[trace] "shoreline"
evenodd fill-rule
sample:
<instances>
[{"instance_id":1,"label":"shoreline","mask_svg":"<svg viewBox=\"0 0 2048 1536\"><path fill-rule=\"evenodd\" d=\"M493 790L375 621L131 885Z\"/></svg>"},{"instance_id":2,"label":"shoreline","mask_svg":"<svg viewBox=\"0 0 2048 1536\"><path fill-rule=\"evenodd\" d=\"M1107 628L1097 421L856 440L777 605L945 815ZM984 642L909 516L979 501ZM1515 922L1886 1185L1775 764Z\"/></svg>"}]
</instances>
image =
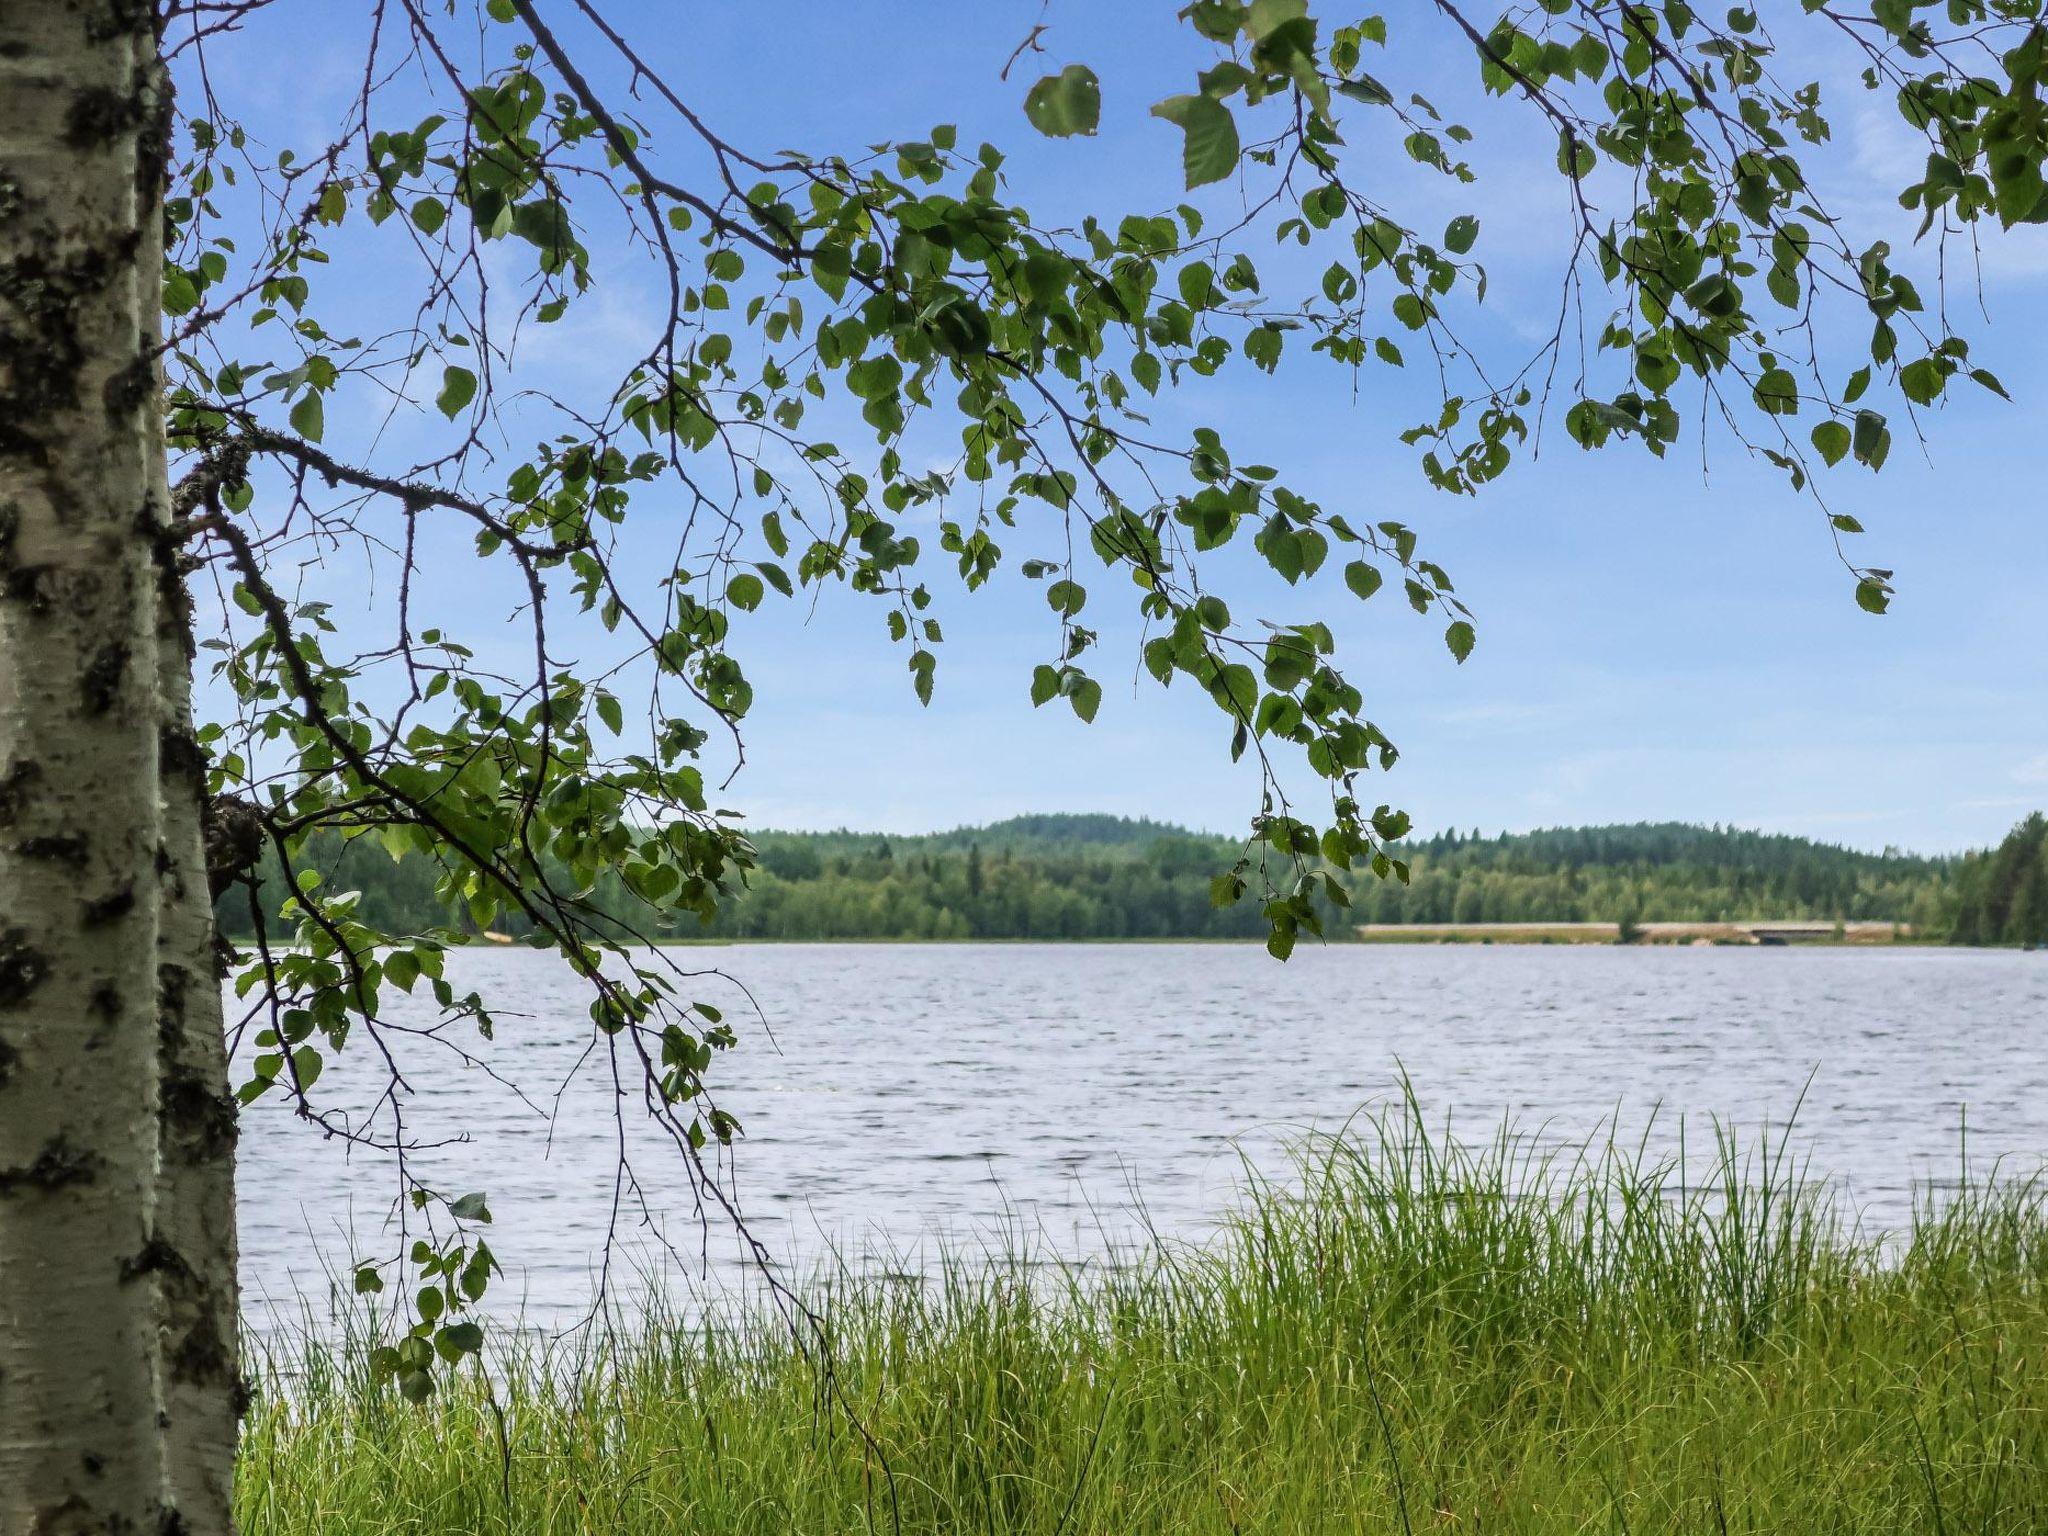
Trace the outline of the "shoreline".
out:
<instances>
[{"instance_id":1,"label":"shoreline","mask_svg":"<svg viewBox=\"0 0 2048 1536\"><path fill-rule=\"evenodd\" d=\"M1692 929L1724 929L1722 924L1645 924L1639 937L1623 944L1616 924L1463 924L1367 925L1326 936L1325 948L1350 944L1469 945L1573 945L1581 947L1758 947L2011 949L2015 946L1960 946L1938 938L1903 934L1893 937L1887 923L1885 936L1818 934L1787 941L1695 934ZM861 936L855 937L665 937L651 941L655 947L732 947L754 945L909 945L937 947L983 945L1111 946L1182 945L1265 947L1261 937L1180 936L982 937ZM1665 927L1688 930L1684 935L1653 931Z\"/></svg>"},{"instance_id":2,"label":"shoreline","mask_svg":"<svg viewBox=\"0 0 2048 1536\"><path fill-rule=\"evenodd\" d=\"M1871 937L1820 935L1789 941L1647 933L1625 943L1619 939L1615 924L1514 924L1495 930L1490 924L1377 926L1326 935L1320 947L1363 945L1660 948L1676 947L1918 949L1993 952L2027 952L2026 947L2012 944L1970 945L1930 936ZM1265 947L1263 938L1192 935L1045 937L1032 936L928 937L911 935L783 937L715 936L667 936L640 941L628 947L685 948L776 946L1166 946ZM531 949L525 939L501 935L472 935L450 949ZM240 948L254 943L253 936L224 934L224 941ZM293 946L274 942L273 950L289 949Z\"/></svg>"}]
</instances>

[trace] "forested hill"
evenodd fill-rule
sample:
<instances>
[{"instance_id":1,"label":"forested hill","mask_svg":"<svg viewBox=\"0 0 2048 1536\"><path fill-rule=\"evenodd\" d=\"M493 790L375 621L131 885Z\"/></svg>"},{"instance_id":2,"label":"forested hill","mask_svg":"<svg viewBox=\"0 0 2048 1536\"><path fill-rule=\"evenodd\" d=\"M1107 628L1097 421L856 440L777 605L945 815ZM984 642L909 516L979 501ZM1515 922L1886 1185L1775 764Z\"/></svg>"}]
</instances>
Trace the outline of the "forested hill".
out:
<instances>
[{"instance_id":1,"label":"forested hill","mask_svg":"<svg viewBox=\"0 0 2048 1536\"><path fill-rule=\"evenodd\" d=\"M1237 842L1156 822L1099 815L1038 815L913 837L851 832L755 832L761 864L748 891L696 936L784 939L1258 937L1265 930L1254 903L1218 910L1209 901L1209 881L1237 857ZM1356 907L1327 914L1334 934L1351 922L1443 922L1804 919L1893 920L1939 935L1956 921L1959 877L1983 886L1994 855L1959 860L1859 852L1789 836L1663 822L1492 835L1449 833L1410 841L1400 852L1412 865L1412 884L1358 880ZM361 891L365 915L385 927L423 927L446 921L432 900L434 869L419 859L395 864L377 847L328 841L313 850L330 889ZM1973 936L1989 943L2010 938L2007 910L2026 907L2030 865L2005 859L1990 906L1979 900ZM246 904L230 894L222 911L230 932L248 931ZM284 883L273 876L265 885L272 912ZM623 893L613 893L619 917L633 916Z\"/></svg>"},{"instance_id":2,"label":"forested hill","mask_svg":"<svg viewBox=\"0 0 2048 1536\"><path fill-rule=\"evenodd\" d=\"M1895 920L1929 932L1946 929L1955 861L1894 852L1868 853L1788 835L1679 823L1637 823L1486 836L1451 832L1409 844L1412 883L1360 892L1361 920L1379 922L1697 921L1771 919Z\"/></svg>"}]
</instances>

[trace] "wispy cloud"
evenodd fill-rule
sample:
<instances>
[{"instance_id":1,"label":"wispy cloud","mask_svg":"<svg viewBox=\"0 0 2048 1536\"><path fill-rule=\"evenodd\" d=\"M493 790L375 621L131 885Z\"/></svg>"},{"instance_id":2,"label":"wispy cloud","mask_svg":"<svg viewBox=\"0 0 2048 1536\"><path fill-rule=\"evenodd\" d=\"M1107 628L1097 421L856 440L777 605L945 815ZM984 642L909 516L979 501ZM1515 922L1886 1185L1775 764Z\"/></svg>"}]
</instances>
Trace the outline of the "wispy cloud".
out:
<instances>
[{"instance_id":1,"label":"wispy cloud","mask_svg":"<svg viewBox=\"0 0 2048 1536\"><path fill-rule=\"evenodd\" d=\"M1864 184L1847 189L1864 216L1899 223L1902 230L1918 223L1917 215L1903 215L1895 202L1900 190L1920 180L1928 154L1928 143L1893 112L1872 107L1858 112L1853 126L1854 167ZM1986 224L1981 241L1973 241L1967 234L1952 241L1947 248L1951 266L1966 279L1974 275L2020 282L2048 275L2048 231L2028 225L2006 231Z\"/></svg>"},{"instance_id":2,"label":"wispy cloud","mask_svg":"<svg viewBox=\"0 0 2048 1536\"><path fill-rule=\"evenodd\" d=\"M2042 752L2013 768L2012 776L2015 781L2024 784L2048 784L2048 752Z\"/></svg>"}]
</instances>

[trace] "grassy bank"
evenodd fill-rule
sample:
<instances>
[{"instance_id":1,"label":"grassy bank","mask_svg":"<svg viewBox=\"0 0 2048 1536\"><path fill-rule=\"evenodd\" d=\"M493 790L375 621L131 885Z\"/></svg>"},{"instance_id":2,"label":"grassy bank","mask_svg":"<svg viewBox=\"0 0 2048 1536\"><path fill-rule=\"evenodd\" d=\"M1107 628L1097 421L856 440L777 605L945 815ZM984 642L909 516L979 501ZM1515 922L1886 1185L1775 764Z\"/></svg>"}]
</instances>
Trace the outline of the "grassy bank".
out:
<instances>
[{"instance_id":1,"label":"grassy bank","mask_svg":"<svg viewBox=\"0 0 2048 1536\"><path fill-rule=\"evenodd\" d=\"M753 1311L698 1324L661 1319L568 1365L517 1353L421 1410L364 1384L348 1356L308 1350L289 1392L264 1391L250 1421L240 1489L245 1529L258 1533L479 1532L1245 1532L1815 1532L2003 1536L2048 1529L2048 1203L2038 1182L1999 1180L1951 1194L1887 1243L1850 1228L1827 1191L1767 1149L1723 1149L1714 1178L1690 1180L1611 1147L1549 1158L1512 1136L1473 1149L1426 1136L1400 1112L1307 1151L1299 1190L1261 1189L1219 1241L1196 1252L1159 1250L1130 1272L1084 1279L999 1261L958 1261L927 1286L842 1280L813 1292L836 1363L837 1402L784 1325Z\"/></svg>"}]
</instances>

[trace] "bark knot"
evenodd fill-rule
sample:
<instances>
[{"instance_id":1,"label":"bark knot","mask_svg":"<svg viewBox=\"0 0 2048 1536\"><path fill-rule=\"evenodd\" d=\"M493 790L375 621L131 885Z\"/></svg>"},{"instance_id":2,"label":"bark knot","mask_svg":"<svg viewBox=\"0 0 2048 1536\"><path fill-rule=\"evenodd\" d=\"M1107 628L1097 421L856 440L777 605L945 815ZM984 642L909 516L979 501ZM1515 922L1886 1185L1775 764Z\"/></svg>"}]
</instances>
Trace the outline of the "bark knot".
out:
<instances>
[{"instance_id":1,"label":"bark knot","mask_svg":"<svg viewBox=\"0 0 2048 1536\"><path fill-rule=\"evenodd\" d=\"M210 896L215 901L228 887L259 863L265 846L266 824L261 811L250 801L229 793L208 798L203 807L203 829Z\"/></svg>"}]
</instances>

